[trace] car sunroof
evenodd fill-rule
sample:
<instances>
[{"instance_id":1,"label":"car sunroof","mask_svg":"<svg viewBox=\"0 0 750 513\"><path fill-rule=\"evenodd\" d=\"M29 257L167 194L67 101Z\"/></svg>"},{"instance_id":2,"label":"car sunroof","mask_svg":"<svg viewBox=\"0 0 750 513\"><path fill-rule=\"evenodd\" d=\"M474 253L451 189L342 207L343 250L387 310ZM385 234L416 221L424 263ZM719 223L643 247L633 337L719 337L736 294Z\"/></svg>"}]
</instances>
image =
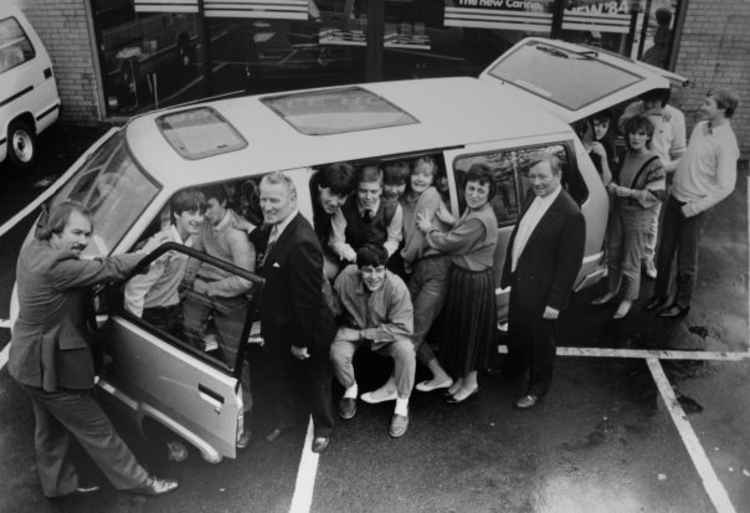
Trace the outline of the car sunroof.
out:
<instances>
[{"instance_id":1,"label":"car sunroof","mask_svg":"<svg viewBox=\"0 0 750 513\"><path fill-rule=\"evenodd\" d=\"M415 117L390 102L368 90L357 86L272 96L261 98L261 102L272 110L299 132L308 135L326 135L414 124L419 122Z\"/></svg>"},{"instance_id":2,"label":"car sunroof","mask_svg":"<svg viewBox=\"0 0 750 513\"><path fill-rule=\"evenodd\" d=\"M214 155L231 152L247 147L248 143L232 125L216 111L209 107L198 107L163 115L157 118L156 123L161 133L173 148L183 157L191 160L204 158Z\"/></svg>"}]
</instances>

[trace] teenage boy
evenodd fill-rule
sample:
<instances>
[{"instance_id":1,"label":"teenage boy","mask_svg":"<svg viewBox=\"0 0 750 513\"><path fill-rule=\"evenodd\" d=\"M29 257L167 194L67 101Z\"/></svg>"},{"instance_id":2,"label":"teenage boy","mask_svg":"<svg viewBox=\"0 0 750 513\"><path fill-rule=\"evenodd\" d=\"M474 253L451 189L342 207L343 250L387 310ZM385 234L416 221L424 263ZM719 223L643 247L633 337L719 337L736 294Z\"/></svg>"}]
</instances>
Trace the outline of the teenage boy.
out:
<instances>
[{"instance_id":1,"label":"teenage boy","mask_svg":"<svg viewBox=\"0 0 750 513\"><path fill-rule=\"evenodd\" d=\"M356 350L362 346L383 355L393 358L396 389L392 397L396 402L389 430L390 437L397 438L403 436L408 428L408 403L414 382L416 363L414 347L411 338L413 331L413 308L408 288L401 278L386 269L387 251L381 246L366 244L356 252L357 266L351 265L344 269L335 281L334 288L343 313L344 324L339 328L331 348L331 357L336 377L345 390L339 405L339 414L344 419L352 419L356 413L358 390L352 361Z\"/></svg>"},{"instance_id":2,"label":"teenage boy","mask_svg":"<svg viewBox=\"0 0 750 513\"><path fill-rule=\"evenodd\" d=\"M375 165L366 165L357 172L357 180L356 201L348 202L342 208L342 216L336 216L331 219L332 234L330 244L337 256L344 262L356 262L356 251L367 243L384 247L389 258L396 252L403 237L402 233L403 215L401 205L397 202L382 201L383 187L383 172Z\"/></svg>"},{"instance_id":3,"label":"teenage boy","mask_svg":"<svg viewBox=\"0 0 750 513\"><path fill-rule=\"evenodd\" d=\"M658 256L658 275L654 295L646 307L647 310L657 310L660 317L675 318L685 315L689 310L697 273L698 247L701 228L707 211L731 194L735 187L739 154L738 143L730 121L739 103L738 98L734 93L726 90L718 90L707 95L699 111L704 120L696 124L691 134L687 149L677 165L661 228L661 243ZM677 254L676 296L673 302L668 303L672 263Z\"/></svg>"}]
</instances>

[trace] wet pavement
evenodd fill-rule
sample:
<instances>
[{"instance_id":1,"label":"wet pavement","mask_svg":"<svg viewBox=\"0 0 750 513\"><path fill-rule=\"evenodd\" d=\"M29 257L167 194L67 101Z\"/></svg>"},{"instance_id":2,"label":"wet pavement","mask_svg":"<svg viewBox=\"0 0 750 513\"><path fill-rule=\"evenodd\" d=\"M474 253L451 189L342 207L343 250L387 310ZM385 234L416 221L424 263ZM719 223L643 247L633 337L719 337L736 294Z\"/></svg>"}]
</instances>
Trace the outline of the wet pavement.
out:
<instances>
[{"instance_id":1,"label":"wet pavement","mask_svg":"<svg viewBox=\"0 0 750 513\"><path fill-rule=\"evenodd\" d=\"M511 406L521 388L518 382L505 382L500 375L482 375L479 394L460 406L445 404L439 393L415 394L411 404L411 425L405 438L392 441L386 433L393 405L360 405L356 418L338 425L331 448L320 457L311 511L318 513L357 512L524 512L545 513L652 512L699 513L715 511L642 359L559 358L551 392L537 408L522 413ZM117 426L138 456L153 472L181 479L179 491L154 500L117 493L108 487L90 497L50 501L42 498L35 471L33 452L33 418L27 398L3 368L0 372L0 477L0 511L26 513L71 512L288 512L304 437L303 425L269 445L262 437L270 425L266 413L271 399L260 395L252 425L257 437L236 460L209 465L193 450L185 463L169 462L159 430L148 426L144 439L113 404L108 407ZM747 178L742 172L734 194L708 214L702 242L698 289L691 313L681 322L659 321L637 308L620 324L608 321L612 309L588 306L596 289L578 294L562 325L561 344L582 347L696 349L708 351L748 351L748 273ZM738 362L663 362L667 373L710 460L737 511L750 511L750 360ZM7 185L0 194L0 219L5 220L43 190L43 180L59 175L106 127L82 130L61 128L49 141L47 154L35 169L20 176L3 167ZM18 245L30 221L5 236L0 251L0 318L5 318ZM76 447L77 458L84 476L103 483L103 477ZM377 385L389 371L380 367L360 379L362 392ZM0 328L0 348L8 342L8 331ZM387 365L385 360L369 358L358 363Z\"/></svg>"}]
</instances>

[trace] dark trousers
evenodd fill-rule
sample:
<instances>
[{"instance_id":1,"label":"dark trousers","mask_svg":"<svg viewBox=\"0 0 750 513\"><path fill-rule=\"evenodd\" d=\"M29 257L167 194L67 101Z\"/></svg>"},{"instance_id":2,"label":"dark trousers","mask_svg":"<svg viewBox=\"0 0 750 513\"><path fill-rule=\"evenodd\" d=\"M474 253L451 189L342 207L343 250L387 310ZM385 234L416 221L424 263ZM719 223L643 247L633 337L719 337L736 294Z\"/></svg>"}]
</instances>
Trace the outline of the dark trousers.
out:
<instances>
[{"instance_id":1,"label":"dark trousers","mask_svg":"<svg viewBox=\"0 0 750 513\"><path fill-rule=\"evenodd\" d=\"M135 488L145 484L148 474L115 430L111 422L94 398L90 390L46 392L38 388L23 386L31 398L35 417L35 446L37 462L37 469L45 496L53 497L73 493L79 484L76 471L68 456L71 434L99 467L114 487L119 490Z\"/></svg>"},{"instance_id":2,"label":"dark trousers","mask_svg":"<svg viewBox=\"0 0 750 513\"><path fill-rule=\"evenodd\" d=\"M696 280L698 265L698 245L700 233L704 218L704 212L689 218L685 217L681 210L683 203L671 196L667 202L659 236L660 244L657 263L658 267L658 274L655 289L655 296L668 298L675 252L677 256L677 269L675 303L682 307L689 307Z\"/></svg>"},{"instance_id":3,"label":"dark trousers","mask_svg":"<svg viewBox=\"0 0 750 513\"><path fill-rule=\"evenodd\" d=\"M274 400L276 425L284 429L305 421L307 415L311 414L313 418L315 437L329 437L335 425L332 398L333 371L328 352L313 353L309 359L299 360L292 356L288 344L275 345L276 341L270 340L270 345L275 354L272 359L276 370L271 392Z\"/></svg>"},{"instance_id":4,"label":"dark trousers","mask_svg":"<svg viewBox=\"0 0 750 513\"><path fill-rule=\"evenodd\" d=\"M556 321L543 319L541 314L524 311L511 300L509 315L508 350L508 359L504 370L511 375L519 375L528 370L529 374L527 393L542 397L547 393L552 379L556 349L554 338L554 332Z\"/></svg>"}]
</instances>

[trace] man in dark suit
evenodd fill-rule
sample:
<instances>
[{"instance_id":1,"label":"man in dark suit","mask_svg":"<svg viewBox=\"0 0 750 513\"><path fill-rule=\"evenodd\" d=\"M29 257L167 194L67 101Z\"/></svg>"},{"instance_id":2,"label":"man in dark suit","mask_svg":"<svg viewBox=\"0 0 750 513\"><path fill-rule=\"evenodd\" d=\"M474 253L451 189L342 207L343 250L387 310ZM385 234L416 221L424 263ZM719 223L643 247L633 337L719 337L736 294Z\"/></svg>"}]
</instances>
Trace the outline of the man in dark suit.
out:
<instances>
[{"instance_id":1,"label":"man in dark suit","mask_svg":"<svg viewBox=\"0 0 750 513\"><path fill-rule=\"evenodd\" d=\"M8 369L12 377L22 385L31 398L35 417L35 443L38 472L44 494L48 497L97 491L98 486L82 486L68 455L71 433L117 489L155 495L168 492L178 487L177 481L154 478L138 463L92 395L95 375L94 362L88 338L88 300L91 286L113 280L124 279L146 254L157 247L163 241L156 236L140 252L90 260L79 258L91 238L92 224L86 209L76 202L67 201L53 208L33 239L21 250L17 265L19 312L12 334Z\"/></svg>"},{"instance_id":2,"label":"man in dark suit","mask_svg":"<svg viewBox=\"0 0 750 513\"><path fill-rule=\"evenodd\" d=\"M260 205L269 232L261 272L266 281L261 304L261 323L263 336L272 354L277 369L276 406L277 426L266 438L271 442L284 430L297 422L298 413L312 412L315 432L312 448L313 452L322 452L329 444L334 422L331 389L333 376L329 356L329 349L336 332L333 314L322 297L323 255L319 241L310 223L297 210L295 184L284 173L272 173L263 177L260 186ZM295 401L302 393L305 397L305 403Z\"/></svg>"},{"instance_id":3,"label":"man in dark suit","mask_svg":"<svg viewBox=\"0 0 750 513\"><path fill-rule=\"evenodd\" d=\"M528 202L507 246L501 286L511 288L509 319L509 331L507 372L518 375L529 369L529 378L526 393L515 403L518 408L532 408L548 390L553 372L555 349L553 333L556 320L567 305L575 279L581 266L585 242L585 220L575 202L561 186L561 165L557 156L547 155L529 169L529 177L534 193L533 199Z\"/></svg>"}]
</instances>

